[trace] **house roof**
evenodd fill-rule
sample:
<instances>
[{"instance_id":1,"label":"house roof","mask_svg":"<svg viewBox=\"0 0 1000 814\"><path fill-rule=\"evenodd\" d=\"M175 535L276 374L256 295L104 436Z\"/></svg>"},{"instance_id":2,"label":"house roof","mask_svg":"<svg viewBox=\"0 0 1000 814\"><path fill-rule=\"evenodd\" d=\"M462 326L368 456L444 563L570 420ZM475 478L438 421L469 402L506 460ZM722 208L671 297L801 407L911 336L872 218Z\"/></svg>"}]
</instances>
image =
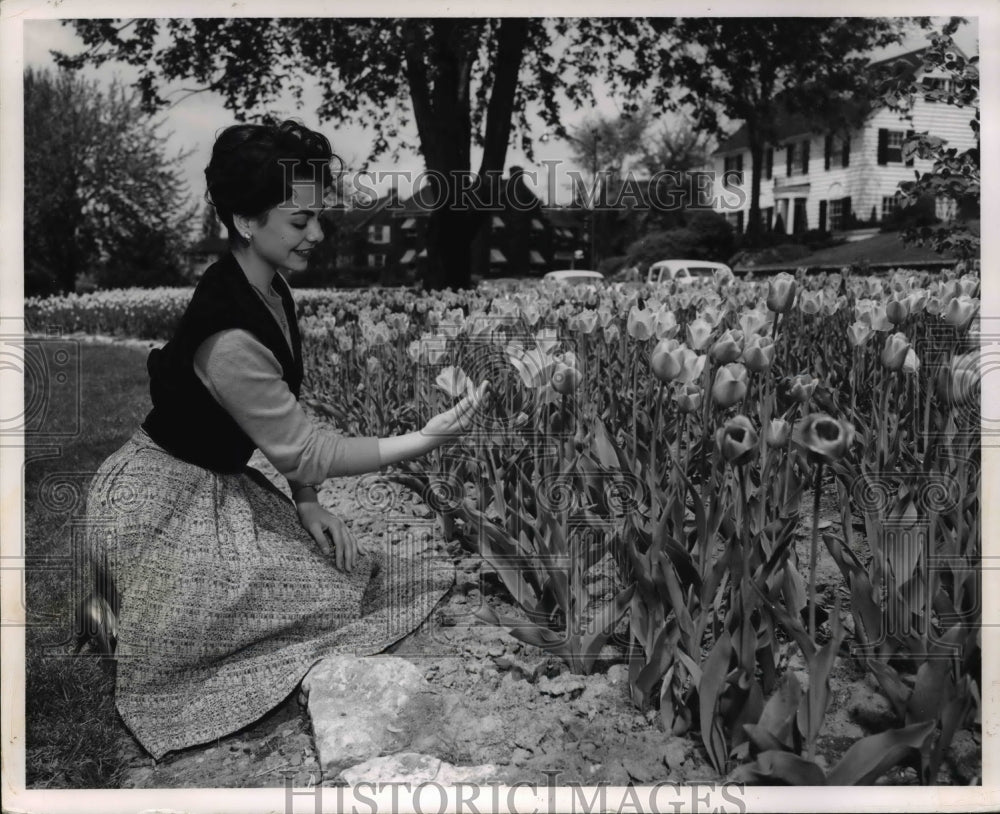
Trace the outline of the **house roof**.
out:
<instances>
[{"instance_id":1,"label":"house roof","mask_svg":"<svg viewBox=\"0 0 1000 814\"><path fill-rule=\"evenodd\" d=\"M779 143L784 140L799 136L822 131L827 128L820 117L804 115L800 113L790 113L784 109L779 109L775 115L775 140ZM873 62L870 66L875 72L900 79L910 78L923 68L923 58L926 48L921 48L906 53ZM734 133L722 141L714 155L743 150L749 147L746 124L742 122ZM858 101L846 100L842 104L842 110L846 118L855 118L865 113Z\"/></svg>"}]
</instances>

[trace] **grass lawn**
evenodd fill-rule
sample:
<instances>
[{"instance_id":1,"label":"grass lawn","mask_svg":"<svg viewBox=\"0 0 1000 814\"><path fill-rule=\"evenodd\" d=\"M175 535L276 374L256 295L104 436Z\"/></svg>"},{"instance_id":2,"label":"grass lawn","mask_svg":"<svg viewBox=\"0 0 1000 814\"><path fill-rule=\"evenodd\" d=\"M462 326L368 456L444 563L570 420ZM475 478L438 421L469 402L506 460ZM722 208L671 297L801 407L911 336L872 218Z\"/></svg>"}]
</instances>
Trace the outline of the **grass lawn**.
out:
<instances>
[{"instance_id":1,"label":"grass lawn","mask_svg":"<svg viewBox=\"0 0 1000 814\"><path fill-rule=\"evenodd\" d=\"M113 705L113 682L93 656L70 657L73 647L73 569L60 564L73 554L74 522L82 518L87 487L96 468L136 430L149 408L148 382L145 366L147 351L108 345L80 344L81 415L77 422L75 399L50 400L47 427L80 427L76 437L58 441L58 450L50 439L31 434L26 437L25 497L25 551L29 565L26 577L27 626L26 637L26 783L29 788L116 788L123 764L119 751L125 729ZM40 385L26 377L26 404L34 404L32 388Z\"/></svg>"}]
</instances>

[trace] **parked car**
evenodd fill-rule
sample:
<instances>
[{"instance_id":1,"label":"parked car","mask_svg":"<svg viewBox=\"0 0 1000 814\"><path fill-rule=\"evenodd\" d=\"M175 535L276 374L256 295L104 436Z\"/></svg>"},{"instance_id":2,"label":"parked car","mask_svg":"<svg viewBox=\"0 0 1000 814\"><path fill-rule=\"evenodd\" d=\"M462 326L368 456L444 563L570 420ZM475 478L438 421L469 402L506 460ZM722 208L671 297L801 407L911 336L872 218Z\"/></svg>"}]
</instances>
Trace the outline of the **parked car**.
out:
<instances>
[{"instance_id":1,"label":"parked car","mask_svg":"<svg viewBox=\"0 0 1000 814\"><path fill-rule=\"evenodd\" d=\"M585 284L593 288L603 284L605 280L604 275L597 271L578 269L570 270L557 270L546 273L542 281L573 285Z\"/></svg>"},{"instance_id":2,"label":"parked car","mask_svg":"<svg viewBox=\"0 0 1000 814\"><path fill-rule=\"evenodd\" d=\"M650 265L646 278L647 282L654 284L661 284L675 282L679 285L690 285L702 280L714 281L718 283L731 282L734 278L734 274L730 267L722 263L698 260L675 259L658 261Z\"/></svg>"}]
</instances>

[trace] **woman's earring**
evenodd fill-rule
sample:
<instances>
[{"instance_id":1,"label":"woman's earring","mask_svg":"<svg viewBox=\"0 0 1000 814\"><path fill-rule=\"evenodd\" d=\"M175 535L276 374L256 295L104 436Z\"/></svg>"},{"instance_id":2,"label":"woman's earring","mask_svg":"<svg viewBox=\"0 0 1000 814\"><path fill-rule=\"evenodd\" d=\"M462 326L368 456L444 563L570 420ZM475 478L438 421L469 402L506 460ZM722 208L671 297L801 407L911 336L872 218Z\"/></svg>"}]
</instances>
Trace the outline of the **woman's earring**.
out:
<instances>
[{"instance_id":1,"label":"woman's earring","mask_svg":"<svg viewBox=\"0 0 1000 814\"><path fill-rule=\"evenodd\" d=\"M249 233L245 233L244 235L243 233L243 238L248 242L250 242L253 236Z\"/></svg>"}]
</instances>

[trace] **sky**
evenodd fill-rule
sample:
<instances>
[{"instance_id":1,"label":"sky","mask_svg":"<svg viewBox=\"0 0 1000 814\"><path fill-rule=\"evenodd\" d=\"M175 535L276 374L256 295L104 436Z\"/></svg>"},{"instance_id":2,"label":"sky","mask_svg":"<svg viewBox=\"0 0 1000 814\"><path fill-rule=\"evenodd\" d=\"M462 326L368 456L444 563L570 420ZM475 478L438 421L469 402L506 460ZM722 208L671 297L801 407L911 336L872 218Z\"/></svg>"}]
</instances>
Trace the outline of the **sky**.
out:
<instances>
[{"instance_id":1,"label":"sky","mask_svg":"<svg viewBox=\"0 0 1000 814\"><path fill-rule=\"evenodd\" d=\"M161 132L168 136L168 152L172 155L191 151L182 163L182 173L193 196L201 200L204 194L204 173L216 132L235 121L231 113L223 108L220 97L209 92L190 95L177 94L178 102L156 118L162 122ZM507 166L519 165L536 174L535 190L545 202L566 203L570 200L570 182L564 172L573 169L571 145L555 138L541 144L537 138L546 127L536 118L535 162L530 162L518 147L508 149ZM300 119L308 126L321 130L330 138L335 150L351 168L359 168L370 151L373 135L362 121L346 126L333 126L318 122L314 111L319 98L318 90L306 89L301 107L296 107L289 97L276 112ZM26 67L54 67L50 51L54 49L74 54L83 48L72 27L59 20L26 20L24 27L24 58ZM616 102L603 88L597 88L597 104L583 111L573 110L571 105L563 105L565 127L571 131L595 115L614 117L620 112ZM416 152L403 152L397 162L387 155L368 168L375 173L405 172L416 178L424 168L423 159ZM130 83L137 74L131 66L109 64L98 69L88 66L83 75L106 84L114 77ZM978 28L974 17L955 36L957 44L968 54L978 53ZM873 55L881 59L926 45L925 33L917 31L902 44ZM389 180L369 184L382 194L389 186ZM410 142L417 143L415 127L411 124L405 132ZM670 124L677 122L677 116L664 116L662 122ZM548 162L559 162L554 179L550 176L552 165ZM400 185L401 194L408 192L406 183ZM473 163L475 167L479 156L473 153Z\"/></svg>"}]
</instances>

